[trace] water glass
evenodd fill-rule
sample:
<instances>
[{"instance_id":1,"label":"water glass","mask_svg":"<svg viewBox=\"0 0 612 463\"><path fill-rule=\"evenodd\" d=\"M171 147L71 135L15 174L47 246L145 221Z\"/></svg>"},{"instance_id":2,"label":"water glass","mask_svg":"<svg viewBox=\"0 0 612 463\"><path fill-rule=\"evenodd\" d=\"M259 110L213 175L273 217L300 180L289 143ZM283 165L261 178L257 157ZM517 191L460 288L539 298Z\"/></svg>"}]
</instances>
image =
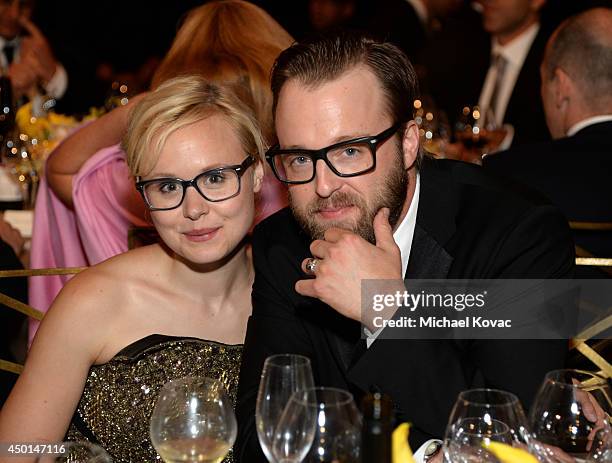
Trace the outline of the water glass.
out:
<instances>
[{"instance_id":1,"label":"water glass","mask_svg":"<svg viewBox=\"0 0 612 463\"><path fill-rule=\"evenodd\" d=\"M279 463L360 463L362 419L351 394L343 389L316 387L293 395L286 408L277 427L273 448L274 455Z\"/></svg>"},{"instance_id":2,"label":"water glass","mask_svg":"<svg viewBox=\"0 0 612 463\"><path fill-rule=\"evenodd\" d=\"M265 360L260 381L256 405L256 412L255 416L258 439L261 447L268 461L272 463L276 462L272 452L272 447L276 429L284 410L293 394L298 391L302 391L314 387L314 383L310 359L304 356L293 354L278 354L269 357Z\"/></svg>"},{"instance_id":3,"label":"water glass","mask_svg":"<svg viewBox=\"0 0 612 463\"><path fill-rule=\"evenodd\" d=\"M527 449L530 437L524 411L516 395L505 391L492 389L474 389L461 392L458 397L452 410L445 435L444 454L446 461L458 462L479 461L495 461L490 453L485 450L486 444L491 441L498 442Z\"/></svg>"}]
</instances>

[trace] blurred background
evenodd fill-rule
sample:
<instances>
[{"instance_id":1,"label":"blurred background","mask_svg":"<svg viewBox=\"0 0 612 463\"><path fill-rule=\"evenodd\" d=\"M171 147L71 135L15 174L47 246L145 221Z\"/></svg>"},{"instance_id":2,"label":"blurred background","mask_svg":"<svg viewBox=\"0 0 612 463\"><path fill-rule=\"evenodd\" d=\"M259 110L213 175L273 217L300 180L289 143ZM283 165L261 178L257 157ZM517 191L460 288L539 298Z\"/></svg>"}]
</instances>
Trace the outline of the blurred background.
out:
<instances>
[{"instance_id":1,"label":"blurred background","mask_svg":"<svg viewBox=\"0 0 612 463\"><path fill-rule=\"evenodd\" d=\"M101 107L108 96L114 80L127 84L131 94L146 89L156 66L167 50L184 14L190 9L205 2L198 0L181 0L170 2L154 2L142 0L107 0L95 2L85 2L74 0L37 0L34 6L33 22L40 28L48 39L58 59L66 68L69 78L69 84L65 95L58 103L57 112L75 115L87 113L92 106ZM398 9L407 0L260 0L254 2L266 10L298 40L313 31L331 26L343 26L368 30L393 37L397 33ZM482 36L479 19L474 14L469 2L458 0L438 0L440 4L446 3L448 10L441 15L439 30L447 35L458 28L463 29L461 34L453 35L455 48L477 46ZM553 27L566 17L591 5L590 1L549 0L541 14L542 23ZM444 39L440 33L438 44L431 44L433 51L444 46ZM456 43L457 37L465 39L465 44Z\"/></svg>"}]
</instances>

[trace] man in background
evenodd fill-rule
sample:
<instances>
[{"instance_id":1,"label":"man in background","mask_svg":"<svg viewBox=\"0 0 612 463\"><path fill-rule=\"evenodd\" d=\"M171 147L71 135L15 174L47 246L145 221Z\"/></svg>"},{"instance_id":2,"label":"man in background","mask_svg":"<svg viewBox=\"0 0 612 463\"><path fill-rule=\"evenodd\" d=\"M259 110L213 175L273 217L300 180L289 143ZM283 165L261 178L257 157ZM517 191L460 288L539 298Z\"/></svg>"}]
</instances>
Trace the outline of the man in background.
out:
<instances>
[{"instance_id":1,"label":"man in background","mask_svg":"<svg viewBox=\"0 0 612 463\"><path fill-rule=\"evenodd\" d=\"M65 93L68 81L65 69L56 59L47 40L40 30L30 20L34 0L0 0L0 63L4 73L11 79L14 95L18 98L25 96L31 98L42 91L54 98L61 98Z\"/></svg>"},{"instance_id":2,"label":"man in background","mask_svg":"<svg viewBox=\"0 0 612 463\"><path fill-rule=\"evenodd\" d=\"M601 222L612 222L612 203L610 196L612 159L612 8L598 8L588 10L563 22L549 39L541 69L542 86L541 93L547 124L554 141L515 148L507 152L485 157L485 167L511 177L541 191L559 207L570 221ZM612 257L612 241L609 236L610 232L576 230L575 235L576 244L591 254L601 257Z\"/></svg>"},{"instance_id":3,"label":"man in background","mask_svg":"<svg viewBox=\"0 0 612 463\"><path fill-rule=\"evenodd\" d=\"M549 140L549 136L539 95L540 78L539 67L550 28L540 22L540 13L547 0L482 0L476 5L480 11L482 24L480 32L468 24L462 28L456 28L436 39L427 55L429 73L424 83L439 107L445 111L451 122L459 117L464 106L479 105L482 113L487 119L484 124L490 126L512 125L515 134L507 143L517 144Z\"/></svg>"},{"instance_id":4,"label":"man in background","mask_svg":"<svg viewBox=\"0 0 612 463\"><path fill-rule=\"evenodd\" d=\"M66 91L68 80L66 70L56 59L47 40L40 30L30 20L34 0L0 0L0 74L7 76L11 84L13 101L18 106L28 100L32 102L32 113L35 115L42 112L47 105L46 100L61 98ZM4 166L0 166L0 209L21 208L22 194L18 183Z\"/></svg>"}]
</instances>

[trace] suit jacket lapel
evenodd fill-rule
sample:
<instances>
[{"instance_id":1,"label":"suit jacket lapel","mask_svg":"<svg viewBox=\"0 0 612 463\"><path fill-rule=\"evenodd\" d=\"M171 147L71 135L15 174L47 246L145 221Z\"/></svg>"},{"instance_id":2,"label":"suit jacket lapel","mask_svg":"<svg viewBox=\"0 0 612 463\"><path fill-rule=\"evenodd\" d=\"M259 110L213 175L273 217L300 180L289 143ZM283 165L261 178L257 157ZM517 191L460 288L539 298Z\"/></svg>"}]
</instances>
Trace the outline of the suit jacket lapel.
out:
<instances>
[{"instance_id":1,"label":"suit jacket lapel","mask_svg":"<svg viewBox=\"0 0 612 463\"><path fill-rule=\"evenodd\" d=\"M439 192L450 184L446 171L437 167L444 165L437 161L431 161L425 160L420 172L421 178L421 188L417 219L410 256L405 278L442 279L447 276L453 260L452 256L444 249L443 244L453 235L456 228L454 221L456 205L450 202L446 202L441 197L454 197L454 195L440 195ZM331 351L342 371L347 372L353 364L361 361L354 362L355 353L361 350L356 347L361 331L360 325L339 315L335 323L327 324L325 330Z\"/></svg>"}]
</instances>

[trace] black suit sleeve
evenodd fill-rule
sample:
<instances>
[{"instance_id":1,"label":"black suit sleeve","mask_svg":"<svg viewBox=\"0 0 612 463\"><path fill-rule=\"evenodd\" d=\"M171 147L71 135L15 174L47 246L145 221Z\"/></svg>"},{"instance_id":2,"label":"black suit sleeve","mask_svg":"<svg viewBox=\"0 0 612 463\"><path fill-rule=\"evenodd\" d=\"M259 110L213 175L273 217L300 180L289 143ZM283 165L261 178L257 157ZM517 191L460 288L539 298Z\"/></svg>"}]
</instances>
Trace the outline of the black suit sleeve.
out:
<instances>
[{"instance_id":1,"label":"black suit sleeve","mask_svg":"<svg viewBox=\"0 0 612 463\"><path fill-rule=\"evenodd\" d=\"M253 257L256 274L252 292L253 312L249 320L243 354L239 384L236 412L238 421L238 436L234 449L236 460L249 463L267 462L259 445L255 425L255 413L258 388L264 361L270 355L281 353L296 353L313 359L312 344L302 324L294 314L295 300L281 289L287 287L287 280L291 277L284 263L279 270L279 263L295 261L294 257L282 255L286 252L269 244L263 234L256 231L253 238Z\"/></svg>"}]
</instances>

